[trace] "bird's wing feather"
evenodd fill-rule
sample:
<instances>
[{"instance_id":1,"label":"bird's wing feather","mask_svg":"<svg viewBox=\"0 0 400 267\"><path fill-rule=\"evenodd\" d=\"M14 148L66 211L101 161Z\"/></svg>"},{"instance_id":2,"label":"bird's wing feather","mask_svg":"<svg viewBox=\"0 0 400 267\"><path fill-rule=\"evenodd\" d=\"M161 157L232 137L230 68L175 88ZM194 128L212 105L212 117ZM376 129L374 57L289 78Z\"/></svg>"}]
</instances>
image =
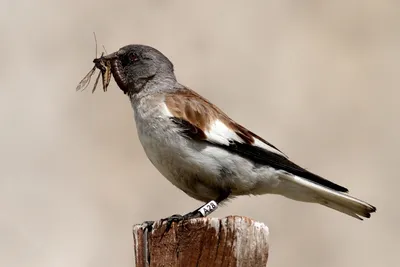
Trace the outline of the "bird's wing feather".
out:
<instances>
[{"instance_id":1,"label":"bird's wing feather","mask_svg":"<svg viewBox=\"0 0 400 267\"><path fill-rule=\"evenodd\" d=\"M183 134L188 138L199 141L208 143L237 154L256 163L267 165L276 169L285 171L329 188L342 192L349 192L346 188L332 182L312 173L290 161L287 156L276 147L232 120L227 115L214 105L190 89L185 88L166 95L165 100L166 107L172 121L181 128Z\"/></svg>"}]
</instances>

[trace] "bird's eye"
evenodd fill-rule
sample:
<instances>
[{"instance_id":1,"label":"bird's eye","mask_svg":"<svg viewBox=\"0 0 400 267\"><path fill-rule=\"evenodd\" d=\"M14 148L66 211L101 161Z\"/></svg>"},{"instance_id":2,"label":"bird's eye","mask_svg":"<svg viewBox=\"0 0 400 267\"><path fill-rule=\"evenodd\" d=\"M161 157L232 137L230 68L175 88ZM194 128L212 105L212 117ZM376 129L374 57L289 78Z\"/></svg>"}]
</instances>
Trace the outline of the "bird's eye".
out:
<instances>
[{"instance_id":1,"label":"bird's eye","mask_svg":"<svg viewBox=\"0 0 400 267\"><path fill-rule=\"evenodd\" d=\"M131 52L128 56L130 61L133 62L135 62L139 60L139 58L136 54L132 53Z\"/></svg>"}]
</instances>

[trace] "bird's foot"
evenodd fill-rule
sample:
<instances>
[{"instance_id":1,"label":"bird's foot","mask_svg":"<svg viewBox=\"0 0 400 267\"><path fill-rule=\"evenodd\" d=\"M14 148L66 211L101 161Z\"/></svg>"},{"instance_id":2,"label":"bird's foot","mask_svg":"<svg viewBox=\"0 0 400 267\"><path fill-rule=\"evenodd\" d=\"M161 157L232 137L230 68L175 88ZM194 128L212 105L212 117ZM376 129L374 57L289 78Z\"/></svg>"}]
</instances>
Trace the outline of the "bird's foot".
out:
<instances>
[{"instance_id":1,"label":"bird's foot","mask_svg":"<svg viewBox=\"0 0 400 267\"><path fill-rule=\"evenodd\" d=\"M162 219L161 220L162 225L165 221L166 222L166 226L165 233L167 233L170 229L173 223L179 223L179 222L184 220L185 218L184 216L177 214L176 214L169 217Z\"/></svg>"},{"instance_id":2,"label":"bird's foot","mask_svg":"<svg viewBox=\"0 0 400 267\"><path fill-rule=\"evenodd\" d=\"M192 212L186 214L182 216L183 215L176 214L166 218L161 219L160 221L161 225L165 222L166 222L166 227L164 233L162 234L162 238L171 228L173 223L178 223L185 220L189 220L195 218L205 217L211 213L216 209L219 207L215 201L211 201ZM144 230L147 230L147 232L151 232L153 229L154 221L146 221L142 223Z\"/></svg>"},{"instance_id":3,"label":"bird's foot","mask_svg":"<svg viewBox=\"0 0 400 267\"><path fill-rule=\"evenodd\" d=\"M189 220L189 219L201 217L201 215L197 210L184 215L182 215L176 214L166 218L162 219L161 218L161 223L167 222L166 223L166 227L165 232L168 232L170 229L173 223L178 223L185 220Z\"/></svg>"}]
</instances>

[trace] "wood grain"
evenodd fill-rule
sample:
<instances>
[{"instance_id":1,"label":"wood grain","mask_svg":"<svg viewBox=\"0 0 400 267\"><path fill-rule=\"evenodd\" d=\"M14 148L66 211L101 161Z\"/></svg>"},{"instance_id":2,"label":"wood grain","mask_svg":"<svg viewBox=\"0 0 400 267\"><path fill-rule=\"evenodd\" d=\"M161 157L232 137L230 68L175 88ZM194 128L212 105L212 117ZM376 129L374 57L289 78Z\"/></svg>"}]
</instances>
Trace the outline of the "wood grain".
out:
<instances>
[{"instance_id":1,"label":"wood grain","mask_svg":"<svg viewBox=\"0 0 400 267\"><path fill-rule=\"evenodd\" d=\"M267 226L262 223L256 222L246 217L230 216L222 219L214 218L198 218L173 224L169 231L165 232L166 227L165 223L156 222L152 225L153 229L149 232L145 229L146 224L135 225L133 229L135 254L136 256L135 262L137 267L154 266L204 266L208 267L215 266L266 266L268 258L269 245L268 240L269 231Z\"/></svg>"}]
</instances>

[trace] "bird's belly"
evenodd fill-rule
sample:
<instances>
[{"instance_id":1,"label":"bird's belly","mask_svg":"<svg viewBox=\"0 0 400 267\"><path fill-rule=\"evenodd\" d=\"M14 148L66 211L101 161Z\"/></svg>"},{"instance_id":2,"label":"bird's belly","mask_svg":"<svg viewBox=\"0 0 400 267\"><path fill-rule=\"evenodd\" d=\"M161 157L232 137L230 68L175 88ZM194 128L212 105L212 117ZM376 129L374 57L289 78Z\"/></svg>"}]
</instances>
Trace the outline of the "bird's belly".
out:
<instances>
[{"instance_id":1,"label":"bird's belly","mask_svg":"<svg viewBox=\"0 0 400 267\"><path fill-rule=\"evenodd\" d=\"M157 138L153 138L149 136L141 136L140 139L146 154L149 159L162 175L167 178L170 182L190 196L201 201L209 201L217 198L221 190L220 177L220 171L218 166L211 167L213 162L192 149L185 138L173 141L165 136L163 140Z\"/></svg>"},{"instance_id":2,"label":"bird's belly","mask_svg":"<svg viewBox=\"0 0 400 267\"><path fill-rule=\"evenodd\" d=\"M231 153L223 149L210 145L205 142L198 142L190 140L175 133L171 134L166 130L163 138L159 138L155 137L150 134L144 134L140 136L140 140L149 159L162 175L166 177L170 182L190 196L201 201L206 201L215 200L223 191L231 191L232 196L248 194L263 194L273 190L276 181L274 171L269 169L256 167L253 162Z\"/></svg>"}]
</instances>

